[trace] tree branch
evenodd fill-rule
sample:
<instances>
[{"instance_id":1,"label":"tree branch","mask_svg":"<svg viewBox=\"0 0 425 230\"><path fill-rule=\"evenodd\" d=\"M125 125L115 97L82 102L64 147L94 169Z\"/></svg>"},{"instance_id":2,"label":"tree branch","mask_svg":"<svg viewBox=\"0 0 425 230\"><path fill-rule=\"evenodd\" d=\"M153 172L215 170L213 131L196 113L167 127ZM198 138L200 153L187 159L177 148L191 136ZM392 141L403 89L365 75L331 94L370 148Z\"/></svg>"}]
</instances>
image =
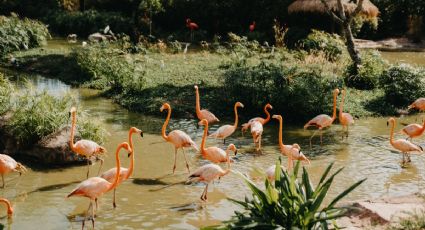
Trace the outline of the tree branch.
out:
<instances>
[{"instance_id":1,"label":"tree branch","mask_svg":"<svg viewBox=\"0 0 425 230\"><path fill-rule=\"evenodd\" d=\"M322 4L324 5L327 12L337 23L342 24L343 22L343 20L336 15L335 15L334 11L333 13L332 11L326 1L327 0L321 0Z\"/></svg>"},{"instance_id":2,"label":"tree branch","mask_svg":"<svg viewBox=\"0 0 425 230\"><path fill-rule=\"evenodd\" d=\"M358 0L356 8L350 15L349 13L348 20L352 21L350 20L357 15L358 14L359 14L362 9L363 5L363 1L365 0Z\"/></svg>"},{"instance_id":3,"label":"tree branch","mask_svg":"<svg viewBox=\"0 0 425 230\"><path fill-rule=\"evenodd\" d=\"M340 16L340 17L344 22L347 19L346 16L344 7L342 3L342 0L337 0L337 5Z\"/></svg>"}]
</instances>

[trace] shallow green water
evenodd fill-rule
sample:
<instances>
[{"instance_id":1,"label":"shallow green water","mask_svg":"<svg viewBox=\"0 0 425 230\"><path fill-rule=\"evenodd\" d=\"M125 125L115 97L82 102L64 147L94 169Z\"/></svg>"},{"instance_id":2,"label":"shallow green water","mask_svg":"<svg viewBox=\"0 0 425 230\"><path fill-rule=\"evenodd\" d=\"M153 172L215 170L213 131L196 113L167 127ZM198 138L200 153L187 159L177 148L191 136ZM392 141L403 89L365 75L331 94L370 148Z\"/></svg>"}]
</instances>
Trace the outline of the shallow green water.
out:
<instances>
[{"instance_id":1,"label":"shallow green water","mask_svg":"<svg viewBox=\"0 0 425 230\"><path fill-rule=\"evenodd\" d=\"M113 209L111 204L112 194L107 194L101 199L96 221L97 229L193 229L218 223L229 218L238 207L225 198L241 199L249 193L244 183L236 174L232 173L222 178L220 182L210 187L208 203L200 202L199 197L204 187L202 184L188 185L183 183L188 175L185 168L183 156L179 152L176 175L171 175L173 160L173 147L161 139L160 132L166 114L160 114L159 109L157 118L130 112L104 98L98 96L96 91L85 89L72 89L59 81L35 76L30 76L37 86L55 95L60 95L69 90L76 94L93 119L99 120L110 134L104 146L110 153L104 164L103 171L113 167L115 163L112 155L118 143L127 140L127 131L130 126L135 126L145 131L144 139L135 137L136 168L131 179L123 183L117 190L117 208ZM303 130L301 126L288 127L284 123L284 143L299 143L307 156L311 157L311 165L306 166L316 183L328 163L335 162L336 168L345 167L344 171L338 176L330 192L330 198L342 191L356 181L366 177L367 181L350 195L345 201L360 199L409 194L425 189L424 179L425 173L424 156L412 156L413 163L403 170L399 165L401 155L391 149L388 140L389 129L386 125L386 118L369 118L356 121L355 126L351 128L348 141L341 141L340 125L336 124L324 133L324 146L315 145L311 151L308 147L308 140L313 131ZM12 220L7 220L2 213L0 222L11 229L81 229L81 220L88 205L88 199L79 197L64 198L85 176L86 166L76 166L71 168L34 171L30 169L28 173L20 177L13 175L7 176L7 187L0 190L0 196L8 198L13 202L15 213ZM250 136L242 137L239 131L227 141L237 144L240 153L232 166L232 170L247 174L260 184L264 180L254 169L265 169L276 161L280 154L277 145L277 123L270 123L265 126L263 137L263 154L256 154ZM197 129L194 120L180 119L171 119L169 130L180 129L186 132L200 145L202 129ZM206 163L195 151L188 150L189 163L192 170ZM402 117L400 121L407 123L419 121L419 115ZM209 138L207 146L222 146L221 142ZM232 123L232 118L219 118L224 121L218 125L213 125L212 130L223 124ZM129 159L124 158L122 164L128 168ZM91 176L95 176L98 164L91 171ZM423 143L423 137L416 142ZM319 139L315 139L314 143L318 144Z\"/></svg>"}]
</instances>

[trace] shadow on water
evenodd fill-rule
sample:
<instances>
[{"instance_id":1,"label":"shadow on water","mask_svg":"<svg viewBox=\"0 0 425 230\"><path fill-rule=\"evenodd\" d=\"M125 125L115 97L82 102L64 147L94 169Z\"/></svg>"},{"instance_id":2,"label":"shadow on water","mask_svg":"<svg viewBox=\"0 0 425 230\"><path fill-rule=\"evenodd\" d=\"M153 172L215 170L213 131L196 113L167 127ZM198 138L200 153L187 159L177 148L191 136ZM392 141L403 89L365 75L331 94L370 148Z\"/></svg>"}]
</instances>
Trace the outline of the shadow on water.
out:
<instances>
[{"instance_id":1,"label":"shadow on water","mask_svg":"<svg viewBox=\"0 0 425 230\"><path fill-rule=\"evenodd\" d=\"M202 206L196 203L187 203L189 204L185 204L171 207L169 208L174 211L188 213L202 209Z\"/></svg>"},{"instance_id":2,"label":"shadow on water","mask_svg":"<svg viewBox=\"0 0 425 230\"><path fill-rule=\"evenodd\" d=\"M139 185L170 185L158 179L144 178L133 178L133 183Z\"/></svg>"},{"instance_id":3,"label":"shadow on water","mask_svg":"<svg viewBox=\"0 0 425 230\"><path fill-rule=\"evenodd\" d=\"M68 186L73 184L77 184L81 182L82 181L75 181L71 182L65 183L50 185L41 187L31 191L22 193L16 196L18 197L22 196L25 197L29 195L30 194L38 192L47 192L61 189Z\"/></svg>"}]
</instances>

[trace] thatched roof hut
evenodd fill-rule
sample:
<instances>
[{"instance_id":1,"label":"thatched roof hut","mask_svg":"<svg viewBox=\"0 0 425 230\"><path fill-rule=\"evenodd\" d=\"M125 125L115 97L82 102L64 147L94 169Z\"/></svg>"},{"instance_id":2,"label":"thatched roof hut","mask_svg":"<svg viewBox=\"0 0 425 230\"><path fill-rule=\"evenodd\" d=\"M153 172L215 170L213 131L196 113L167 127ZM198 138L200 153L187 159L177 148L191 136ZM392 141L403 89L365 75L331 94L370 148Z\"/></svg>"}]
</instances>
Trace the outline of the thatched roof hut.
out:
<instances>
[{"instance_id":1,"label":"thatched roof hut","mask_svg":"<svg viewBox=\"0 0 425 230\"><path fill-rule=\"evenodd\" d=\"M308 13L312 13L327 14L326 9L323 3L319 0L295 0L288 8L289 14L296 13L304 12ZM370 18L377 17L379 13L379 9L372 3L368 0L364 0L362 5L362 9L360 13L365 16ZM353 2L349 0L341 0L347 12L353 12L357 5ZM338 8L337 4L337 0L326 0L330 8L335 12L336 12Z\"/></svg>"}]
</instances>

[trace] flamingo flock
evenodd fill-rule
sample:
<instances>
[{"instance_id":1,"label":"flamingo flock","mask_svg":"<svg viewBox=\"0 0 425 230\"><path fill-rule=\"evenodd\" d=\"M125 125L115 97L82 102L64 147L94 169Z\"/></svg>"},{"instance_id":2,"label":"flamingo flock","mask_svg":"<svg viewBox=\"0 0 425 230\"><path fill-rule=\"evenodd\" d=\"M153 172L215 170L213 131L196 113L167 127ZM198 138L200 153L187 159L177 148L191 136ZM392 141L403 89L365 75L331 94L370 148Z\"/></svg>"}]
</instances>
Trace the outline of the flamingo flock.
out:
<instances>
[{"instance_id":1,"label":"flamingo flock","mask_svg":"<svg viewBox=\"0 0 425 230\"><path fill-rule=\"evenodd\" d=\"M206 147L206 141L208 137L223 140L224 145L227 138L234 134L239 127L238 109L245 106L240 102L236 102L233 107L234 115L234 123L221 126L213 134L208 135L209 125L220 121L213 113L205 109L201 109L199 89L195 84L195 112L199 120L198 125L203 126L203 132L200 149L187 133L180 130L173 130L167 133L167 127L171 118L172 109L170 103L163 103L160 108L160 112L167 111L167 115L161 130L162 138L174 146L174 164L171 172L175 173L178 148L181 149L184 157L188 174L187 182L201 182L206 184L200 197L201 201L207 201L208 187L210 183L225 176L231 172L231 165L236 161L230 156L231 152L236 156L238 150L235 144L231 143L224 149L217 146ZM115 162L116 166L100 174L106 149L100 145L90 140L80 140L74 143L76 128L77 110L73 106L70 111L72 118L69 146L72 152L86 159L88 164L87 173L87 178L77 185L66 197L80 196L88 198L90 201L86 216L82 222L82 228L84 228L86 220L90 219L94 229L96 212L98 208L98 199L108 192L113 190L113 207L116 208L116 190L120 184L129 179L133 173L135 166L135 150L132 137L136 134L143 137L143 131L135 127L131 127L128 132L128 142L123 141L117 147L115 154ZM283 118L280 114L271 115L269 111L273 109L272 105L266 104L264 108L265 117L256 117L241 125L242 134L250 129L256 151L261 151L261 143L263 128L272 118L279 122L277 144L283 157L287 157L287 167L281 166L282 170L290 171L293 167L293 160L311 164L310 159L302 152L299 143L283 144ZM342 93L338 116L342 129L342 139L348 138L349 126L354 125L354 119L349 113L343 112L346 90L333 89L333 104L332 117L325 114L318 115L304 125L304 130L313 125L317 129L310 138L310 149L312 145L312 138L320 131L320 144L323 144L323 129L330 127L337 118L337 96ZM394 133L396 118L389 118L386 125L391 125L389 143L402 154L402 167L411 161L410 154L422 154L424 148L410 141L422 135L425 129L425 118L421 124L411 124L403 128L399 133L406 135L407 139L394 139ZM0 171L3 183L2 188L5 187L4 175L11 172L26 173L27 169L8 155L0 154ZM184 148L193 148L204 159L210 162L199 167L191 173L189 165ZM101 163L97 176L89 177L90 163L91 159L99 159ZM425 98L420 98L410 105L407 109L425 110ZM121 150L126 150L128 158L131 156L129 168L121 167L120 154ZM265 170L266 179L274 181L276 167L274 163ZM8 216L12 217L13 211L12 205L6 198L0 198L0 202L6 204ZM219 165L225 163L225 168Z\"/></svg>"}]
</instances>

